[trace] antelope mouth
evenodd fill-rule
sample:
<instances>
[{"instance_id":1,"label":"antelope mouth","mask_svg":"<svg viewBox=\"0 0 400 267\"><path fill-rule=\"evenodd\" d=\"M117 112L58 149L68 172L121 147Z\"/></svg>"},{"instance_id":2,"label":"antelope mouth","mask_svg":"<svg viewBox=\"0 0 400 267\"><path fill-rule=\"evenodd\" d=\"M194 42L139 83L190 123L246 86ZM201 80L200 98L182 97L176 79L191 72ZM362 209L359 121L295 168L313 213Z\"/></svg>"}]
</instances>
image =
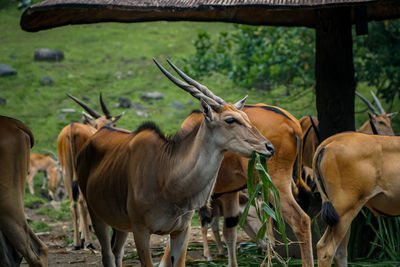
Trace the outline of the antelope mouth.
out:
<instances>
[{"instance_id":1,"label":"antelope mouth","mask_svg":"<svg viewBox=\"0 0 400 267\"><path fill-rule=\"evenodd\" d=\"M257 153L261 156L265 158L267 160L268 160L272 157L274 153L272 152L265 152L267 153L261 152L257 152L256 150L256 154Z\"/></svg>"},{"instance_id":2,"label":"antelope mouth","mask_svg":"<svg viewBox=\"0 0 400 267\"><path fill-rule=\"evenodd\" d=\"M266 143L265 144L265 149L262 150L264 151L255 151L258 153L267 159L267 160L270 159L273 155L275 151L275 149L273 145L271 145L273 144L268 142Z\"/></svg>"}]
</instances>

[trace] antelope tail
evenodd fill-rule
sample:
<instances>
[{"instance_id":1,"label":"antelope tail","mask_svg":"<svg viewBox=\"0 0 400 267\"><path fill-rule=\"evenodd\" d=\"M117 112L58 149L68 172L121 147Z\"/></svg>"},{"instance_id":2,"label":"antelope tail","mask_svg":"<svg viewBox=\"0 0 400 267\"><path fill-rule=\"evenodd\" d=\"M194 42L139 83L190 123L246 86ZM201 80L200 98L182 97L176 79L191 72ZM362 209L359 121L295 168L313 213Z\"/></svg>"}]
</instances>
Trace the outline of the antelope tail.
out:
<instances>
[{"instance_id":1,"label":"antelope tail","mask_svg":"<svg viewBox=\"0 0 400 267\"><path fill-rule=\"evenodd\" d=\"M303 142L302 138L296 135L297 149L297 154L293 169L293 177L297 178L297 180L296 185L298 189L298 193L297 200L301 208L305 211L307 211L310 205L312 197L312 193L311 190L302 177L302 153L303 147L302 142Z\"/></svg>"},{"instance_id":2,"label":"antelope tail","mask_svg":"<svg viewBox=\"0 0 400 267\"><path fill-rule=\"evenodd\" d=\"M76 149L76 137L73 133L73 124L71 124L71 128L70 126L71 131L69 136L71 137L69 140L69 163L70 173L72 176L72 184L71 182L72 188L72 192L73 198L76 202L77 201L79 196L79 189L77 177L76 167L76 163L75 158L77 154Z\"/></svg>"},{"instance_id":3,"label":"antelope tail","mask_svg":"<svg viewBox=\"0 0 400 267\"><path fill-rule=\"evenodd\" d=\"M339 222L340 218L337 212L328 197L325 188L325 184L321 172L321 162L325 152L325 147L320 147L317 151L315 156L313 165L315 182L320 193L322 201L322 207L321 216L324 221L330 226L334 226Z\"/></svg>"}]
</instances>

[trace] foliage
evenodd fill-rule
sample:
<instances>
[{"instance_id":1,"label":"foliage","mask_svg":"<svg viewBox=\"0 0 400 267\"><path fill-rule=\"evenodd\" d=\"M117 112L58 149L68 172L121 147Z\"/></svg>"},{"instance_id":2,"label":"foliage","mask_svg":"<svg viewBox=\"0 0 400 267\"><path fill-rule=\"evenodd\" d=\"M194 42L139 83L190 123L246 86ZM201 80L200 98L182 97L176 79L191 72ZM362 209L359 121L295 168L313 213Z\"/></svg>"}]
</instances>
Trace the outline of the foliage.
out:
<instances>
[{"instance_id":1,"label":"foliage","mask_svg":"<svg viewBox=\"0 0 400 267\"><path fill-rule=\"evenodd\" d=\"M287 256L288 254L288 241L286 236L285 223L281 215L280 196L279 192L273 183L267 171L266 158L254 152L248 163L247 187L249 194L249 201L244 209L243 214L239 222L240 226L243 226L249 211L250 205L254 206L256 210L258 218L261 221L262 225L256 236L258 239L262 239L266 234L268 238L267 253L266 258L267 262L267 266L271 266L272 262L272 258L275 258L286 266L286 262L273 250L274 245L269 237L269 232L273 229L267 229L270 225L269 222L270 218L277 222L279 230L285 244ZM261 203L261 208L256 200L260 195ZM274 203L269 203L271 198ZM255 169L257 173L253 173Z\"/></svg>"},{"instance_id":2,"label":"foliage","mask_svg":"<svg viewBox=\"0 0 400 267\"><path fill-rule=\"evenodd\" d=\"M25 194L24 201L25 208L26 207L31 208L34 208L43 204L47 203L47 200L40 196L36 195Z\"/></svg>"},{"instance_id":3,"label":"foliage","mask_svg":"<svg viewBox=\"0 0 400 267\"><path fill-rule=\"evenodd\" d=\"M68 200L66 200L61 203L61 209L59 209L59 210L46 207L42 207L36 210L36 214L49 216L51 220L56 221L61 220L65 220L71 218L70 213L69 205L70 201Z\"/></svg>"},{"instance_id":4,"label":"foliage","mask_svg":"<svg viewBox=\"0 0 400 267\"><path fill-rule=\"evenodd\" d=\"M352 223L351 233L351 237L349 241L349 254L351 258L362 257L383 261L384 260L400 261L400 218L377 217L372 214L367 208L363 208L361 212Z\"/></svg>"},{"instance_id":5,"label":"foliage","mask_svg":"<svg viewBox=\"0 0 400 267\"><path fill-rule=\"evenodd\" d=\"M196 52L187 62L190 66L192 73L197 77L202 77L212 71L217 71L227 75L237 84L246 88L256 88L269 89L275 86L283 84L289 88L309 88L313 85L314 77L314 56L315 52L313 31L306 28L267 27L263 26L258 27L245 25L235 25L235 31L227 32L221 32L217 40L213 41L208 33L203 31L199 32L197 38L194 42Z\"/></svg>"},{"instance_id":6,"label":"foliage","mask_svg":"<svg viewBox=\"0 0 400 267\"><path fill-rule=\"evenodd\" d=\"M361 81L366 81L370 85L377 88L378 95L382 97L390 104L389 112L396 97L400 99L400 20L398 19L394 20L379 22L370 22L368 35L357 38L355 44L355 63L357 79Z\"/></svg>"},{"instance_id":7,"label":"foliage","mask_svg":"<svg viewBox=\"0 0 400 267\"><path fill-rule=\"evenodd\" d=\"M28 223L31 229L36 233L42 232L46 232L51 231L52 228L50 226L43 222L39 221L32 221Z\"/></svg>"}]
</instances>

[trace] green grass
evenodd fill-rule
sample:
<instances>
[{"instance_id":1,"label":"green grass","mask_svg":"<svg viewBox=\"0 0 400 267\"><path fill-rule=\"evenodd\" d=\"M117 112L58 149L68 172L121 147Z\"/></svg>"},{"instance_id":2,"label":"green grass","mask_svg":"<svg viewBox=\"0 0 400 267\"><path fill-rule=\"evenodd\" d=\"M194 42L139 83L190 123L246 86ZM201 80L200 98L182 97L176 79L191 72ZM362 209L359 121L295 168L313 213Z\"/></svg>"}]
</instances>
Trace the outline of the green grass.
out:
<instances>
[{"instance_id":1,"label":"green grass","mask_svg":"<svg viewBox=\"0 0 400 267\"><path fill-rule=\"evenodd\" d=\"M61 209L59 210L49 208L45 207L42 207L36 210L35 213L40 215L44 215L48 216L51 220L55 221L64 220L70 219L71 217L69 208L70 202L69 200L66 200L61 203Z\"/></svg>"},{"instance_id":2,"label":"green grass","mask_svg":"<svg viewBox=\"0 0 400 267\"><path fill-rule=\"evenodd\" d=\"M7 104L0 107L0 114L21 120L31 128L35 136L35 145L32 152L44 153L48 150L57 151L57 137L62 128L72 122L80 119L81 108L66 96L67 92L85 100L93 109L100 110L98 96L101 91L113 115L125 112L117 127L133 130L145 120L154 120L167 134L173 134L179 127L190 111L199 107L198 101L172 84L161 74L152 61L153 56L166 66L165 59L170 58L178 67L183 67L183 60L195 52L192 43L200 29L211 31L212 36L233 29L232 24L223 23L175 22L156 22L127 24L107 23L69 26L33 33L23 32L19 26L19 18L23 11L17 11L15 2L0 10L0 64L7 64L15 68L19 73L13 77L0 77L0 97L7 99ZM286 88L282 86L269 91L255 90L245 90L235 85L224 75L215 73L199 81L229 102L234 102L249 94L249 103L261 102L282 107L298 118L304 115L316 115L315 96L311 88L305 91L290 91L288 96ZM35 49L46 47L63 51L66 59L58 63L36 62L33 59ZM121 96L129 97L132 103L139 102L146 107L149 117L144 119L137 116L134 110L113 107ZM367 118L365 105L356 97L356 127L360 126ZM151 102L143 102L140 98L141 93L159 91L165 95L164 99ZM25 193L25 204L31 208L37 203L46 203L44 199L37 195L31 196ZM50 76L54 82L54 86L41 86L38 79L43 76ZM357 90L370 99L369 88L364 84L359 84ZM246 259L246 251L253 251L242 249L238 255L243 258L242 267L254 259ZM36 193L39 194L43 176L37 176L35 180ZM170 104L174 101L179 101L185 105L182 110L173 109ZM65 214L40 210L54 218L64 218ZM77 114L61 114L62 108L76 108ZM393 120L395 132L400 132L400 115ZM40 232L41 223L35 222L34 231ZM400 104L396 101L392 111L400 110ZM0 8L7 5L5 0L0 0ZM123 74L121 80L117 76L117 71ZM59 114L65 116L65 120L58 119ZM191 222L198 223L195 217ZM70 213L62 208L63 213Z\"/></svg>"},{"instance_id":3,"label":"green grass","mask_svg":"<svg viewBox=\"0 0 400 267\"><path fill-rule=\"evenodd\" d=\"M228 31L233 28L232 24L224 23L211 23L188 22L158 22L123 24L108 23L68 26L32 33L22 31L19 26L19 17L22 12L11 6L5 9L0 9L0 63L10 65L18 71L18 75L0 78L0 97L7 99L7 104L0 107L0 114L20 119L31 128L35 136L36 141L33 151L43 153L47 150L56 151L56 143L57 137L62 128L71 122L80 120L82 109L65 95L68 92L80 98L88 98L87 103L95 109L100 110L98 96L101 91L113 115L126 112L118 124L119 127L133 130L145 120L153 120L168 134L174 133L190 111L199 107L198 101L172 84L161 74L152 61L153 57L165 64L165 59L169 58L179 66L183 67L182 59L188 58L194 51L192 43L200 29L211 31L214 36L221 31ZM263 102L268 104L277 105L287 110L299 118L304 115L311 114L316 115L315 104L315 97L311 89L303 92L293 92L288 96L285 88L277 88L271 91L251 90L247 91L234 85L225 75L213 74L200 81L229 102L234 102L249 94L249 103ZM38 62L33 61L34 51L42 46L63 51L66 59L58 63ZM137 116L134 110L117 108L113 106L121 95L130 98L133 103L140 102L146 107L149 117L144 119ZM149 102L140 101L140 96L143 92L159 91L165 95L164 100ZM38 79L43 76L50 76L54 81L54 86L41 86ZM364 111L356 116L358 126L368 118ZM171 107L171 103L176 100L184 104L183 110L177 110ZM77 114L61 114L61 108L76 108ZM363 104L357 99L358 110L365 110ZM368 96L368 88L364 87L360 90ZM122 72L123 77L118 80L116 72ZM60 114L66 116L65 121L57 118ZM16 60L9 56L14 55Z\"/></svg>"},{"instance_id":4,"label":"green grass","mask_svg":"<svg viewBox=\"0 0 400 267\"><path fill-rule=\"evenodd\" d=\"M47 203L47 200L40 196L35 194L36 195L25 194L24 201L25 206L29 208L33 208L39 205L41 205Z\"/></svg>"},{"instance_id":5,"label":"green grass","mask_svg":"<svg viewBox=\"0 0 400 267\"><path fill-rule=\"evenodd\" d=\"M37 233L42 232L46 232L51 231L52 228L50 226L43 222L39 221L31 221L33 222L29 222L29 225L34 232Z\"/></svg>"}]
</instances>

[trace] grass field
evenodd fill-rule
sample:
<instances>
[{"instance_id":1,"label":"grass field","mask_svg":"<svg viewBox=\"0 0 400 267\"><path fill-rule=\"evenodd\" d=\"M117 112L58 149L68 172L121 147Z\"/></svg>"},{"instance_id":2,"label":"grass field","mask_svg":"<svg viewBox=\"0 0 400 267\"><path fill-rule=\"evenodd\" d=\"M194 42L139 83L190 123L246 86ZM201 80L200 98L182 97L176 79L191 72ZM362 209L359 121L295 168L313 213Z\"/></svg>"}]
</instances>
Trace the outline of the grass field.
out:
<instances>
[{"instance_id":1,"label":"grass field","mask_svg":"<svg viewBox=\"0 0 400 267\"><path fill-rule=\"evenodd\" d=\"M98 97L101 91L105 100L114 115L125 111L125 115L119 122L119 127L134 130L143 120L153 120L166 132L170 134L176 131L181 123L191 110L199 107L198 101L169 82L154 65L152 57L164 63L167 57L183 68L183 59L188 58L194 51L192 43L200 29L211 31L214 35L221 31L230 31L233 25L225 23L161 22L127 24L109 23L69 26L33 33L23 32L18 25L21 12L12 6L0 11L0 64L10 65L18 71L18 75L0 78L0 96L6 99L7 105L0 105L0 114L20 119L31 128L36 138L36 143L33 152L56 151L56 141L58 134L65 125L80 119L82 109L66 96L67 92L79 98L84 98L90 106L100 111ZM249 103L262 102L279 106L286 109L297 117L309 114L316 115L313 93L311 89L294 95L287 96L283 87L268 91L244 90L234 85L226 76L214 74L200 81L226 100L233 102L249 93ZM57 63L37 62L33 60L35 50L44 47L64 51L65 59ZM139 118L132 109L125 110L114 106L122 96L127 97L134 103L141 103L147 108L148 118ZM140 100L141 93L160 91L165 97L161 101L145 102ZM42 86L38 80L44 76L52 77L54 86ZM185 108L178 110L170 107L173 101L180 101ZM62 108L75 108L78 112L71 114L61 114ZM357 114L358 124L367 119L365 112ZM365 110L363 104L357 99L358 110ZM367 88L360 88L363 93L369 97ZM64 116L64 120L57 118L60 114Z\"/></svg>"},{"instance_id":2,"label":"grass field","mask_svg":"<svg viewBox=\"0 0 400 267\"><path fill-rule=\"evenodd\" d=\"M57 151L57 136L63 127L74 121L79 121L82 109L65 95L69 93L86 101L93 108L100 111L98 97L101 92L112 114L126 113L118 123L118 127L133 130L144 121L153 120L168 134L173 134L191 110L199 108L198 101L169 82L154 65L152 58L156 58L159 62L164 63L166 58L171 59L178 67L183 67L183 61L195 52L192 43L199 30L208 30L214 36L220 32L232 30L233 25L225 23L174 22L159 22L128 24L108 23L85 25L67 26L35 33L26 33L19 28L19 18L22 13L13 6L0 10L0 64L10 65L18 71L18 75L0 78L0 96L7 101L6 105L0 105L0 114L21 120L31 128L35 136L35 145L32 152L44 153L48 150ZM227 101L233 102L248 94L250 103L260 102L279 106L289 111L298 118L309 114L316 115L315 104L315 96L311 89L298 93L287 95L284 86L269 91L245 90L232 83L226 76L215 73L200 81ZM64 51L65 60L56 63L34 62L34 51L43 47ZM114 107L120 97L127 97L134 103L139 103L146 107L147 118L142 118L136 115L135 110ZM357 128L367 119L366 109L360 100L356 99L356 113ZM156 91L163 93L165 99L148 102L139 99L142 93ZM38 80L44 76L50 76L54 82L53 86L42 86ZM369 88L362 83L357 90L370 99ZM26 205L42 200L26 195ZM400 116L394 119L394 128L397 133L400 129ZM175 100L183 104L183 109L175 109L171 105ZM61 113L64 108L75 108L77 113ZM400 110L400 105L397 100L392 111ZM48 215L56 218L66 216L58 213ZM35 178L37 188L42 180ZM249 248L249 256L253 253L253 248ZM352 266L373 266L356 264ZM41 229L46 227L38 224ZM69 209L63 209L67 214ZM43 214L49 211L41 210Z\"/></svg>"}]
</instances>

